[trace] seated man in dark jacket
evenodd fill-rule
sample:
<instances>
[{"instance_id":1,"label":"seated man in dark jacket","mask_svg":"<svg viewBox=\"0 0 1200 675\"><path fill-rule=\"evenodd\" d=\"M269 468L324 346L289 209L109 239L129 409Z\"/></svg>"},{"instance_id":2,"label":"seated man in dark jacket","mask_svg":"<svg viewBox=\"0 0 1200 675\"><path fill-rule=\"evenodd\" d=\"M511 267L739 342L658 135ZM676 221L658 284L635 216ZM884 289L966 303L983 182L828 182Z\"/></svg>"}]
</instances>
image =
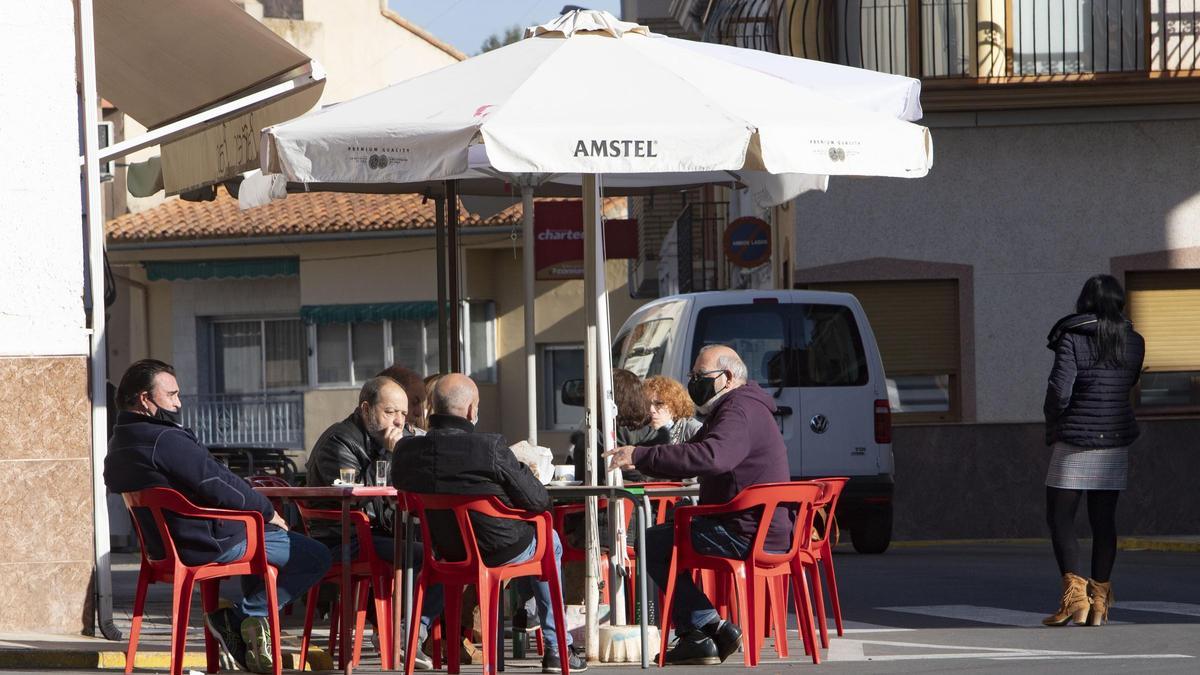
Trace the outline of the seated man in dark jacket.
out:
<instances>
[{"instance_id":1,"label":"seated man in dark jacket","mask_svg":"<svg viewBox=\"0 0 1200 675\"><path fill-rule=\"evenodd\" d=\"M479 394L475 383L463 374L448 374L438 380L430 396L433 413L426 436L405 438L396 445L392 474L394 485L400 490L417 493L473 495L495 495L508 505L534 512L550 510L551 501L544 487L526 466L519 462L501 435L474 431L478 418ZM535 532L532 524L472 515L472 524L484 562L490 566L528 561L536 549ZM533 584L544 638L543 672L561 672L556 648L556 628L550 606L551 598L548 583L539 581ZM439 557L451 560L464 558L463 541L451 513L429 513L433 545ZM572 671L586 670L587 662L572 645L568 662ZM561 558L561 546L558 537L554 535L555 558ZM570 646L572 641L568 632L565 642Z\"/></svg>"},{"instance_id":2,"label":"seated man in dark jacket","mask_svg":"<svg viewBox=\"0 0 1200 675\"><path fill-rule=\"evenodd\" d=\"M644 447L622 446L610 452L612 466L624 469L636 468L653 475L677 479L698 476L701 504L723 504L751 485L790 481L787 449L773 415L776 409L773 398L754 382L747 382L747 368L734 350L718 344L702 348L691 371L688 393L706 420L690 443ZM741 631L729 621L721 621L704 594L694 585L690 574L678 574L673 607L673 619L679 642L664 656L667 664L714 664L724 661L741 643ZM745 558L755 534L757 516L753 513L741 513L722 518L697 518L692 524L695 548L699 552L731 558ZM647 530L647 572L661 590L667 582L674 545L674 525L669 523ZM775 510L766 540L767 551L787 551L793 526L791 513L784 509Z\"/></svg>"},{"instance_id":3,"label":"seated man in dark jacket","mask_svg":"<svg viewBox=\"0 0 1200 675\"><path fill-rule=\"evenodd\" d=\"M325 545L289 530L285 520L274 511L270 502L211 456L190 431L180 426L179 388L171 366L158 360L144 360L133 364L124 375L116 392L120 411L105 460L104 479L109 490L115 493L133 492L152 487L166 487L176 490L197 506L261 513L266 524L264 536L268 561L279 568L277 592L280 607L303 595L329 569L332 559ZM236 605L207 615L205 624L220 644L228 667L229 657L251 671L263 673L272 671L271 640L265 618L268 608L264 584L259 576L242 577L243 599ZM182 562L190 565L234 561L244 554L247 542L243 526L228 521L175 518L167 516L168 526ZM150 513L139 512L135 514L151 556L162 556L162 544Z\"/></svg>"},{"instance_id":4,"label":"seated man in dark jacket","mask_svg":"<svg viewBox=\"0 0 1200 675\"><path fill-rule=\"evenodd\" d=\"M309 455L306 467L308 485L327 486L338 480L342 469L354 469L356 481L368 485L376 484L375 462L381 461L391 462L393 446L405 435L410 435L407 424L410 407L407 394L399 382L388 376L378 376L367 381L360 390L358 406L347 418L329 427L319 438ZM395 544L393 536L394 504L391 500L375 499L362 506L371 523L373 544L377 555L389 562L393 561ZM311 521L310 534L333 549L334 554L340 558L341 535L335 522ZM442 597L439 589L430 593L425 602L423 626L427 628L432 617L438 616L442 609ZM417 669L427 670L432 668L432 661L423 653L418 652L415 661ZM338 508L339 504L314 501L309 505L320 508ZM351 533L351 555L357 555L357 533ZM414 544L414 556L419 566L421 549Z\"/></svg>"}]
</instances>

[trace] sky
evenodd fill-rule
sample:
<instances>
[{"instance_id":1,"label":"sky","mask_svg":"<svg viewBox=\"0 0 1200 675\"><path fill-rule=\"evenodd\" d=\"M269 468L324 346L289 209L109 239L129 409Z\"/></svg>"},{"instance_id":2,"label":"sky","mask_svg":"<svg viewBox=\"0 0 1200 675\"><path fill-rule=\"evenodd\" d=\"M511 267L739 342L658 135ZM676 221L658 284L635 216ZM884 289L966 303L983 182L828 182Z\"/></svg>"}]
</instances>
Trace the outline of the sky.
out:
<instances>
[{"instance_id":1,"label":"sky","mask_svg":"<svg viewBox=\"0 0 1200 675\"><path fill-rule=\"evenodd\" d=\"M620 0L388 0L391 9L469 55L475 55L486 38L515 24L524 27L538 24L557 16L564 4L573 4L594 9L602 9L619 16Z\"/></svg>"}]
</instances>

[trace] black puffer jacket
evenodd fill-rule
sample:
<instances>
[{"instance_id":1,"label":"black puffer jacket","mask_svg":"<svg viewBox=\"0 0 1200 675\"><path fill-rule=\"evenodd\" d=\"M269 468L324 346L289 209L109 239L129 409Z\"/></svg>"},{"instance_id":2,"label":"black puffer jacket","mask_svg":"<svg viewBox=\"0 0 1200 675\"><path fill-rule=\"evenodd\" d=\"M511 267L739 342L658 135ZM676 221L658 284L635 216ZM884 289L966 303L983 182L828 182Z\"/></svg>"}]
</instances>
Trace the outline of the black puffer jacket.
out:
<instances>
[{"instance_id":1,"label":"black puffer jacket","mask_svg":"<svg viewBox=\"0 0 1200 675\"><path fill-rule=\"evenodd\" d=\"M1137 383L1143 363L1145 347L1144 339L1127 323L1124 355L1120 365L1097 362L1095 341L1098 320L1091 314L1078 314L1065 317L1056 324L1048 337L1048 347L1055 352L1054 364L1049 379L1044 406L1047 445L1059 441L1080 447L1099 448L1129 446L1139 434L1130 399L1130 391Z\"/></svg>"},{"instance_id":2,"label":"black puffer jacket","mask_svg":"<svg viewBox=\"0 0 1200 675\"><path fill-rule=\"evenodd\" d=\"M430 417L430 429L425 436L404 438L396 444L392 468L393 484L397 489L412 493L497 496L504 504L537 513L549 510L552 504L546 489L527 466L518 461L501 434L476 432L473 424L464 418L451 415L435 414ZM534 527L529 523L471 514L471 521L483 561L491 567L506 563L524 551L534 539ZM438 554L448 560L462 560L465 556L462 539L452 513L432 510L428 515L433 544Z\"/></svg>"}]
</instances>

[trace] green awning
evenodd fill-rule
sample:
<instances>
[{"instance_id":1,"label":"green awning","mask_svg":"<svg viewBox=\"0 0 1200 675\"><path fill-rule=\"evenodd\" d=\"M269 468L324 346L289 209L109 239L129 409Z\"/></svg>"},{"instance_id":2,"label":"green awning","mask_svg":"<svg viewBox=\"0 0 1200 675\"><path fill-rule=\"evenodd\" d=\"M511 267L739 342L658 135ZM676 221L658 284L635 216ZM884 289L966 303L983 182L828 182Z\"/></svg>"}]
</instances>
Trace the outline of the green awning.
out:
<instances>
[{"instance_id":1,"label":"green awning","mask_svg":"<svg viewBox=\"0 0 1200 675\"><path fill-rule=\"evenodd\" d=\"M423 320L437 317L437 301L411 301L408 302L325 305L306 305L301 307L300 316L303 321L316 324L339 323L372 322L388 320Z\"/></svg>"},{"instance_id":2,"label":"green awning","mask_svg":"<svg viewBox=\"0 0 1200 675\"><path fill-rule=\"evenodd\" d=\"M297 276L299 272L299 258L249 258L247 259L173 261L149 261L144 263L149 281L169 280L246 279Z\"/></svg>"}]
</instances>

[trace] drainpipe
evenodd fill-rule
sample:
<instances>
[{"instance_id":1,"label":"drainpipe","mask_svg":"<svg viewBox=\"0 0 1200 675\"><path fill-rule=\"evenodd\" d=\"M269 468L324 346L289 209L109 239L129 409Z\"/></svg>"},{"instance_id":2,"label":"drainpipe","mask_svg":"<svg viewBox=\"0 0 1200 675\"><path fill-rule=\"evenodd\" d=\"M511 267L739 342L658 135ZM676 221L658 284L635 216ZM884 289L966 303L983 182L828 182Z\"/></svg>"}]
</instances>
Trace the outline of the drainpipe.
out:
<instances>
[{"instance_id":1,"label":"drainpipe","mask_svg":"<svg viewBox=\"0 0 1200 675\"><path fill-rule=\"evenodd\" d=\"M78 4L77 43L82 83L80 100L84 145L83 183L88 269L87 298L90 302L90 339L89 372L92 419L91 432L95 581L97 622L100 633L109 640L119 640L123 637L113 622L112 587L110 560L110 538L107 507L107 494L100 470L107 450L107 390L106 335L104 293L104 217L100 191L98 131L98 103L95 60L93 0L80 0Z\"/></svg>"}]
</instances>

